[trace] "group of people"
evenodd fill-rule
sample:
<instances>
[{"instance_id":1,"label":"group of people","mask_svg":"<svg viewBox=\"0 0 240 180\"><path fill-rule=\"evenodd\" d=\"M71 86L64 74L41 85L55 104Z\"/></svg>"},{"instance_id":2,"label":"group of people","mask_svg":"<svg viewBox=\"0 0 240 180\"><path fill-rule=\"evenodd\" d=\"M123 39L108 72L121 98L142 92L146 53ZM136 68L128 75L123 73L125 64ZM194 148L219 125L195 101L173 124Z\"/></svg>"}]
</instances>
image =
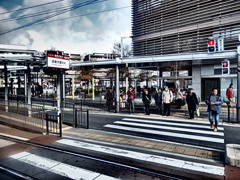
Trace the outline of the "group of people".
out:
<instances>
[{"instance_id":1,"label":"group of people","mask_svg":"<svg viewBox=\"0 0 240 180\"><path fill-rule=\"evenodd\" d=\"M218 93L218 88L212 88L212 92L207 97L205 101L207 105L207 110L209 114L210 128L217 132L218 128L219 120L220 111L221 113L222 97ZM163 91L159 88L157 92L153 95L158 113L164 116L170 116L171 109L171 105L173 100L173 94L171 90L166 86L165 86ZM195 114L197 109L199 105L199 100L195 92L190 88L186 96L186 102L188 106L189 119L194 119ZM131 85L126 93L121 90L120 96L120 107L125 108L125 104L121 104L126 99L129 104L129 113L134 113L134 105L135 93L134 89ZM143 88L142 101L144 105L146 115L150 115L150 106L152 98L147 88ZM230 84L226 91L226 96L228 100L228 105L231 106L233 102L234 95L233 90L233 84ZM181 100L183 99L183 95L179 89L176 93L176 101L179 109L181 107ZM113 90L110 89L107 93L107 104L112 103L114 97ZM109 104L109 109L111 106Z\"/></svg>"}]
</instances>

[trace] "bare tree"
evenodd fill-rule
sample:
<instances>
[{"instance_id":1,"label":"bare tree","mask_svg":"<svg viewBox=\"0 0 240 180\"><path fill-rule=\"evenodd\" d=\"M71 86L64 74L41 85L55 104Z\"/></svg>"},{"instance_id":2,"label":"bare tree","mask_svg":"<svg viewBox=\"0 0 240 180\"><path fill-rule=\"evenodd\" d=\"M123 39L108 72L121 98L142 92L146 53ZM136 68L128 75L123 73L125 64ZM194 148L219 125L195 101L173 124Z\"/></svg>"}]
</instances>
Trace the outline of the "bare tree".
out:
<instances>
[{"instance_id":1,"label":"bare tree","mask_svg":"<svg viewBox=\"0 0 240 180\"><path fill-rule=\"evenodd\" d=\"M127 44L125 45L123 45L123 57L128 57L132 54L132 50L131 45ZM114 54L118 54L121 55L121 43L117 42L116 41L113 45L112 53Z\"/></svg>"}]
</instances>

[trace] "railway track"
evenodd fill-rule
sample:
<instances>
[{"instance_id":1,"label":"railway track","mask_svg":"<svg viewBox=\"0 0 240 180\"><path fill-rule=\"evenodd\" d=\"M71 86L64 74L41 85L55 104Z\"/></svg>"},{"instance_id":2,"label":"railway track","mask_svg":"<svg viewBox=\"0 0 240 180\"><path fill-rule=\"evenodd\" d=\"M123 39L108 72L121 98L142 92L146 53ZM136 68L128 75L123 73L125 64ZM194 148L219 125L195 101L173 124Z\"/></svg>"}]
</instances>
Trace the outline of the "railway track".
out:
<instances>
[{"instance_id":1,"label":"railway track","mask_svg":"<svg viewBox=\"0 0 240 180\"><path fill-rule=\"evenodd\" d=\"M47 145L44 145L28 141L21 140L16 138L0 135L0 139L4 139L4 140L16 143L18 143L33 147L37 149L43 150L49 154L52 153L56 154L61 157L65 156L69 156L74 157L74 159L80 158L85 160L85 162L92 162L89 164L97 164L101 166L106 166L111 169L111 167L113 167L118 170L125 173L126 175L129 172L133 173L135 177L138 176L142 177L143 176L148 179L172 180L176 180L187 179L184 177L185 178L180 177L176 177L171 175L159 172L145 168L133 166L121 163L115 162L113 159L112 161L100 158L98 158L96 154L92 156L74 152L59 148L60 147L55 147ZM23 172L18 171L20 170L13 169L0 164L1 165L0 170L7 173L18 177L24 179L39 179L34 176L30 174L26 174ZM126 179L125 177L121 178L121 176L120 175L120 179Z\"/></svg>"}]
</instances>

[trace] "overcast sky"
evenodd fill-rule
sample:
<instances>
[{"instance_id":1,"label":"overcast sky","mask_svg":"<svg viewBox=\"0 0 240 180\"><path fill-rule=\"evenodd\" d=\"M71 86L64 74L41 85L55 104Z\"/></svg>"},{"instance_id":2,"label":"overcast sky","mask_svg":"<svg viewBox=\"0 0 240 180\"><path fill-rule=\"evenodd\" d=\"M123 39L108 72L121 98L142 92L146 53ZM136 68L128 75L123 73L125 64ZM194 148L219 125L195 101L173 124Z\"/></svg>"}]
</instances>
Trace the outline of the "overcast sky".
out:
<instances>
[{"instance_id":1,"label":"overcast sky","mask_svg":"<svg viewBox=\"0 0 240 180\"><path fill-rule=\"evenodd\" d=\"M43 23L37 25L33 25L0 36L0 44L12 44L25 45L30 49L41 51L53 48L70 53L90 53L99 52L110 53L114 42L120 42L121 36L127 36L131 35L131 0L108 0L106 1L81 7L53 18L49 18L43 22L51 21L53 22ZM0 33L5 32L32 22L52 14L48 10L54 10L75 4L83 3L91 0L9 0L0 0ZM113 9L120 8L122 7L128 7L126 8L89 15L84 15L86 14ZM51 2L60 1L55 3L49 4L42 6L33 7L32 6ZM30 14L35 17L23 18L23 17ZM32 7L24 10L16 11L16 10L28 7ZM73 16L78 16L73 18L63 20L63 18L68 18ZM129 43L129 40L125 39L126 43ZM40 16L41 11L44 14Z\"/></svg>"}]
</instances>

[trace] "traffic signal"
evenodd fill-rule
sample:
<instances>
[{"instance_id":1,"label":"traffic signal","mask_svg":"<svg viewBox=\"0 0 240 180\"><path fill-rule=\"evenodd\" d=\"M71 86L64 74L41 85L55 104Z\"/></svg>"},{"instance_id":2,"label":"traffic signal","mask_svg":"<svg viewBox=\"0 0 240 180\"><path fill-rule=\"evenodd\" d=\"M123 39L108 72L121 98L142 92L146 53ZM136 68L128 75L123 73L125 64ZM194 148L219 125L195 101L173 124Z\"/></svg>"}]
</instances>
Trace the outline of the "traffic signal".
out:
<instances>
[{"instance_id":1,"label":"traffic signal","mask_svg":"<svg viewBox=\"0 0 240 180\"><path fill-rule=\"evenodd\" d=\"M216 52L216 44L215 40L209 40L208 43L208 51L209 53L213 53Z\"/></svg>"},{"instance_id":2,"label":"traffic signal","mask_svg":"<svg viewBox=\"0 0 240 180\"><path fill-rule=\"evenodd\" d=\"M222 75L230 74L230 61L229 60L226 60L222 61Z\"/></svg>"}]
</instances>

